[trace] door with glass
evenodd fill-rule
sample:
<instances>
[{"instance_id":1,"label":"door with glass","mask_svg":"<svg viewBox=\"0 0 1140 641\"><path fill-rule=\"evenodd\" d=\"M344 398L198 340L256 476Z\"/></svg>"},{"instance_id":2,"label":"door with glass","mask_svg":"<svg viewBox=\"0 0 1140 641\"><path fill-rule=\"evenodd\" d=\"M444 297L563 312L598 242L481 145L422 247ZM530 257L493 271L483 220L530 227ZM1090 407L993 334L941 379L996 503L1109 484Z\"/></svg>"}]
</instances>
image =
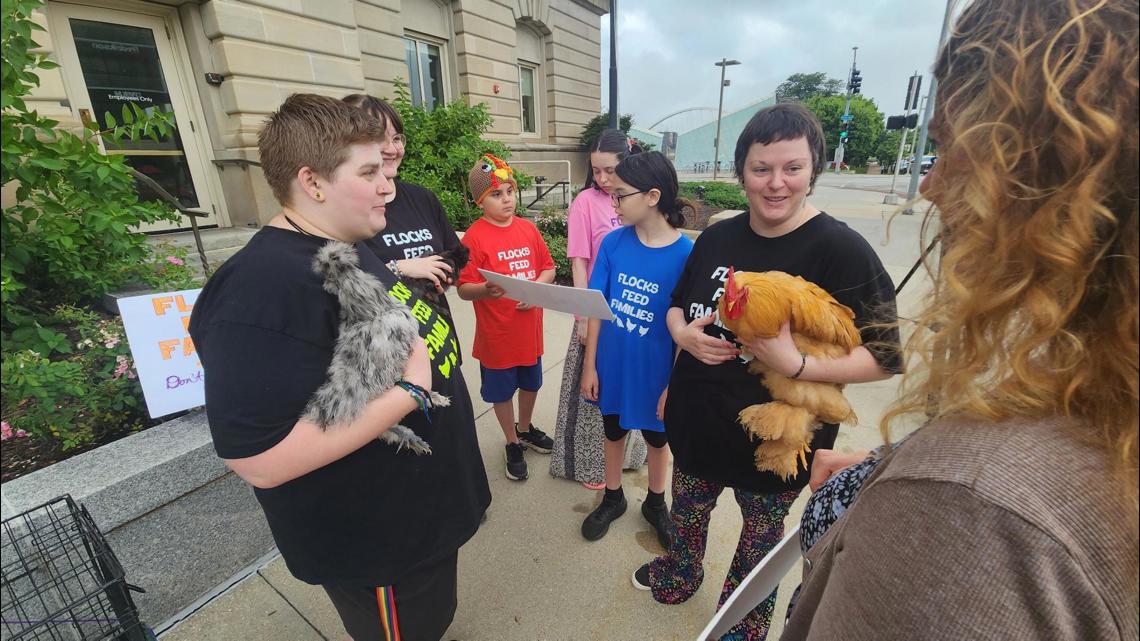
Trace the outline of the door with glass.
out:
<instances>
[{"instance_id":1,"label":"door with glass","mask_svg":"<svg viewBox=\"0 0 1140 641\"><path fill-rule=\"evenodd\" d=\"M168 34L168 26L162 17L52 2L50 20L72 107L84 122L96 121L102 130L108 127L107 112L120 123L123 109L133 103L147 111L157 108L174 113L178 129L157 141L148 138L140 140L103 141L105 153L123 155L127 164L153 179L185 206L211 213L208 218L198 218L199 225L217 225L217 215L205 177L207 171L196 135L196 127L175 61L175 52ZM178 222L147 225L141 231L156 232L189 227L189 221L184 218ZM156 199L144 188L139 194L145 199Z\"/></svg>"}]
</instances>

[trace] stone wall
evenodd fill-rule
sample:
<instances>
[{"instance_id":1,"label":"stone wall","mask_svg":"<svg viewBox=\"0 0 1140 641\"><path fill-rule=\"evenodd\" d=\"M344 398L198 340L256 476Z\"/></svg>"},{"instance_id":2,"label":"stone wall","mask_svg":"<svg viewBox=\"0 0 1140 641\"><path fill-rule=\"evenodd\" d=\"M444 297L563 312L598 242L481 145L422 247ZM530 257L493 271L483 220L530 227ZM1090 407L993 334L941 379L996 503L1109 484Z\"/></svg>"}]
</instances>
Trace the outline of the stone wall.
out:
<instances>
[{"instance_id":1,"label":"stone wall","mask_svg":"<svg viewBox=\"0 0 1140 641\"><path fill-rule=\"evenodd\" d=\"M249 486L227 470L214 452L204 412L193 413L0 485L0 516L6 519L67 493L87 507L125 569L127 581L147 591L133 596L144 621L155 627L274 548L265 518Z\"/></svg>"}]
</instances>

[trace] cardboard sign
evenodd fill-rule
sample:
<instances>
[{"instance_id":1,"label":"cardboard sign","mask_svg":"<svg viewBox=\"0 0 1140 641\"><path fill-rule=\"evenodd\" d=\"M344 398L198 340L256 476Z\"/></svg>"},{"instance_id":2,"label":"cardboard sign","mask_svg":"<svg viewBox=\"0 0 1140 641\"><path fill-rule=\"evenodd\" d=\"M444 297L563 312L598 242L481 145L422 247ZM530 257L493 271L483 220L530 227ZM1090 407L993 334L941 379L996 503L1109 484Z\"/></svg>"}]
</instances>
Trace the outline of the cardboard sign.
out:
<instances>
[{"instance_id":1,"label":"cardboard sign","mask_svg":"<svg viewBox=\"0 0 1140 641\"><path fill-rule=\"evenodd\" d=\"M191 312L201 288L167 293L151 294L119 299L118 304L139 379L142 386L149 414L153 418L204 405L204 376L202 367L188 331Z\"/></svg>"}]
</instances>

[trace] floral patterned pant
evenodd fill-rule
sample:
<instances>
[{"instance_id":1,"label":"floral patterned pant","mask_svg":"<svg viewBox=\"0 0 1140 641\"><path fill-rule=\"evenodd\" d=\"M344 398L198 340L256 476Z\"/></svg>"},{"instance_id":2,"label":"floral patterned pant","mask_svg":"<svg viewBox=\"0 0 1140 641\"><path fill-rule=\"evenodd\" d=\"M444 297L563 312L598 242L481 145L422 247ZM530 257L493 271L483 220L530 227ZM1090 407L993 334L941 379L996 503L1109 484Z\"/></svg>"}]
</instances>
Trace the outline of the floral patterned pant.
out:
<instances>
[{"instance_id":1,"label":"floral patterned pant","mask_svg":"<svg viewBox=\"0 0 1140 641\"><path fill-rule=\"evenodd\" d=\"M687 600L699 589L704 577L703 562L711 513L725 486L682 472L674 465L672 490L673 500L671 514L677 533L667 555L656 558L650 565L650 581L654 600L665 604L677 604ZM783 537L784 521L800 492L796 490L767 494L733 488L734 496L743 514L743 526L737 549L721 592L718 608L722 605L746 576ZM766 638L776 598L774 593L722 638L728 640L760 641Z\"/></svg>"}]
</instances>

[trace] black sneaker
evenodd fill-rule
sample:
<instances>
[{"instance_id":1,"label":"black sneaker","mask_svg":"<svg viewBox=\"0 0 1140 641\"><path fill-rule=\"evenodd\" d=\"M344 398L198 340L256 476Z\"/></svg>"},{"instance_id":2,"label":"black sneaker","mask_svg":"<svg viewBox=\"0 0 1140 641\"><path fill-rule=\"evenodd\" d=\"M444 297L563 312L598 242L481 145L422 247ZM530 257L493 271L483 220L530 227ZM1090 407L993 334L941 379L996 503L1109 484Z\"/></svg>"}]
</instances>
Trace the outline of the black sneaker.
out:
<instances>
[{"instance_id":1,"label":"black sneaker","mask_svg":"<svg viewBox=\"0 0 1140 641\"><path fill-rule=\"evenodd\" d=\"M519 431L516 422L515 428L516 434L520 442L525 446L539 453L548 454L553 450L553 441L547 434L538 429L531 423L528 431Z\"/></svg>"},{"instance_id":2,"label":"black sneaker","mask_svg":"<svg viewBox=\"0 0 1140 641\"><path fill-rule=\"evenodd\" d=\"M663 548L668 551L670 547L672 536L672 521L669 512L668 507L663 503L653 506L647 501L642 503L641 512L646 521L655 529L659 541Z\"/></svg>"},{"instance_id":3,"label":"black sneaker","mask_svg":"<svg viewBox=\"0 0 1140 641\"><path fill-rule=\"evenodd\" d=\"M519 481L528 479L528 469L524 457L525 447L520 443L508 443L505 448L505 456L506 462L505 469L505 473L508 479Z\"/></svg>"},{"instance_id":4,"label":"black sneaker","mask_svg":"<svg viewBox=\"0 0 1140 641\"><path fill-rule=\"evenodd\" d=\"M650 583L650 564L646 563L638 568L631 577L633 586L638 590L649 591L652 589Z\"/></svg>"},{"instance_id":5,"label":"black sneaker","mask_svg":"<svg viewBox=\"0 0 1140 641\"><path fill-rule=\"evenodd\" d=\"M608 531L610 524L625 513L628 504L623 494L619 500L605 500L592 512L587 516L582 525L581 530L583 537L593 542L603 537Z\"/></svg>"}]
</instances>

